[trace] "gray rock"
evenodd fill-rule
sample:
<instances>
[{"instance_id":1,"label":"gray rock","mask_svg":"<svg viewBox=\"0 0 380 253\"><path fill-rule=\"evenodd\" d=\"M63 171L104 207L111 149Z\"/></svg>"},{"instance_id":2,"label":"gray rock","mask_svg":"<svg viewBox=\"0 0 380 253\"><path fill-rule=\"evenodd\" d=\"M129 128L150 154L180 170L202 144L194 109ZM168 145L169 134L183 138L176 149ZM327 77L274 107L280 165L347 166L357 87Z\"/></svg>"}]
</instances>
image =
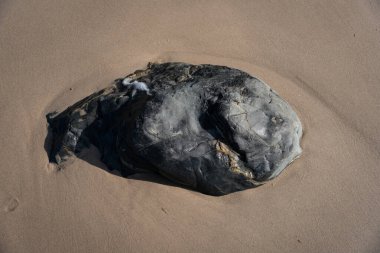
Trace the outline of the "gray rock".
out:
<instances>
[{"instance_id":1,"label":"gray rock","mask_svg":"<svg viewBox=\"0 0 380 253\"><path fill-rule=\"evenodd\" d=\"M123 79L117 80L113 86L89 96L57 115L49 114L47 117L53 136L50 158L57 163L61 163L80 151L91 143L98 147L102 155L102 161L111 169L119 170L125 176L141 171L154 171L181 185L212 195L222 195L254 187L274 178L288 165L301 154L300 141L302 133L302 126L296 114L289 105L282 99L265 83L239 70L221 66L207 65L193 65L181 63L167 63L163 64L150 64L146 70L137 71Z\"/></svg>"}]
</instances>

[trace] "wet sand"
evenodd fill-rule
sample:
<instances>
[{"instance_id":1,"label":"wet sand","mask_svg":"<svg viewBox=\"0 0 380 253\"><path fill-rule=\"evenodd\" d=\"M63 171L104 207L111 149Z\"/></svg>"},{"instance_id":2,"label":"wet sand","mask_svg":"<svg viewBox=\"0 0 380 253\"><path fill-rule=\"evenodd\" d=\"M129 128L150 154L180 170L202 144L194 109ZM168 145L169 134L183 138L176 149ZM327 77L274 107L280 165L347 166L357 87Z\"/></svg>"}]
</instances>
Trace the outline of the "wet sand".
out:
<instances>
[{"instance_id":1,"label":"wet sand","mask_svg":"<svg viewBox=\"0 0 380 253\"><path fill-rule=\"evenodd\" d=\"M380 5L378 1L271 1L132 1L6 1L0 2L0 158L0 252L376 252L380 252L380 130L380 70ZM93 162L77 159L63 170L58 171L48 160L44 145L47 132L46 113L56 110L60 111L82 98L111 84L113 80L145 66L149 62L181 61L195 64L208 63L238 68L262 79L290 103L304 125L303 154L276 179L261 187L220 197L212 197L168 184L165 180L137 175L131 180L106 172L94 148L85 154Z\"/></svg>"}]
</instances>

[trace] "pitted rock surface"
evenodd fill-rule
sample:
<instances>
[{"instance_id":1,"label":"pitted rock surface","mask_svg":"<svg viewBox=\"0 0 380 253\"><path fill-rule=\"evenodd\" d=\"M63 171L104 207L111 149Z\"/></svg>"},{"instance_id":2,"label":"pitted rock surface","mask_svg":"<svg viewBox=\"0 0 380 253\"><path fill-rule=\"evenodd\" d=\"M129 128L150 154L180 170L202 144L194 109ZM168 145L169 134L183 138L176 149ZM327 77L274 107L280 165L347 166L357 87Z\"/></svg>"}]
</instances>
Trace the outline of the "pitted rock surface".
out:
<instances>
[{"instance_id":1,"label":"pitted rock surface","mask_svg":"<svg viewBox=\"0 0 380 253\"><path fill-rule=\"evenodd\" d=\"M193 65L182 63L166 63L162 64L149 64L147 70L139 70L123 79L118 79L113 86L91 95L75 104L59 114L49 114L47 117L53 136L50 159L57 163L61 163L90 144L96 145L102 155L102 161L111 169L120 170L124 176L143 171L154 171L181 185L212 195L222 195L254 187L274 178L288 165L301 154L300 141L302 134L302 127L299 119L288 103L281 98L266 83L239 70L222 66L206 65Z\"/></svg>"}]
</instances>

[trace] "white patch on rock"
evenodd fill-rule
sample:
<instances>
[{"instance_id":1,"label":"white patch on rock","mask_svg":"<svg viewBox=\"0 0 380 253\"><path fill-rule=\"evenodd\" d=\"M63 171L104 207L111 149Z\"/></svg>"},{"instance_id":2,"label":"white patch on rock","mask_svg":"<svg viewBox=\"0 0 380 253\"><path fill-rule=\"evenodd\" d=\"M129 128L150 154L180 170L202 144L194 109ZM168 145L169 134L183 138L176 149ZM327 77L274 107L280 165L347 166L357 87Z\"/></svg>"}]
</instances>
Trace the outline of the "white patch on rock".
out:
<instances>
[{"instance_id":1,"label":"white patch on rock","mask_svg":"<svg viewBox=\"0 0 380 253\"><path fill-rule=\"evenodd\" d=\"M132 96L134 96L137 90L142 91L146 91L148 95L151 95L148 86L147 87L146 83L137 81L132 81L132 79L128 78L124 78L122 82L123 86L127 87L133 90Z\"/></svg>"},{"instance_id":2,"label":"white patch on rock","mask_svg":"<svg viewBox=\"0 0 380 253\"><path fill-rule=\"evenodd\" d=\"M132 79L128 78L124 78L122 82L123 85L126 86L130 84Z\"/></svg>"}]
</instances>

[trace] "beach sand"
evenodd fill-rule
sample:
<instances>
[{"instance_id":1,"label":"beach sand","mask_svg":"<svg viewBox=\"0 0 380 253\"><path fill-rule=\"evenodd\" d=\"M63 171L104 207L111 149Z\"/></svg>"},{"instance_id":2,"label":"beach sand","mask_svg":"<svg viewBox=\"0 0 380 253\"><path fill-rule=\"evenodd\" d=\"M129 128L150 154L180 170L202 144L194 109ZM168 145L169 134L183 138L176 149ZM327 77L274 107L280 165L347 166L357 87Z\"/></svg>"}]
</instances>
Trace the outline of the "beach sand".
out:
<instances>
[{"instance_id":1,"label":"beach sand","mask_svg":"<svg viewBox=\"0 0 380 253\"><path fill-rule=\"evenodd\" d=\"M346 1L124 1L118 0L40 1L2 0L0 7L0 252L284 252L380 252L380 70L380 1ZM303 154L277 178L261 187L219 197L209 196L169 184L166 180L139 175L126 179L105 171L95 148L84 153L91 162L78 158L60 172L49 162L44 146L47 133L46 113L63 109L84 97L111 84L114 79L145 67L148 62L180 61L196 64L207 63L239 68L265 81L292 105L303 123L304 131L302 142Z\"/></svg>"}]
</instances>

